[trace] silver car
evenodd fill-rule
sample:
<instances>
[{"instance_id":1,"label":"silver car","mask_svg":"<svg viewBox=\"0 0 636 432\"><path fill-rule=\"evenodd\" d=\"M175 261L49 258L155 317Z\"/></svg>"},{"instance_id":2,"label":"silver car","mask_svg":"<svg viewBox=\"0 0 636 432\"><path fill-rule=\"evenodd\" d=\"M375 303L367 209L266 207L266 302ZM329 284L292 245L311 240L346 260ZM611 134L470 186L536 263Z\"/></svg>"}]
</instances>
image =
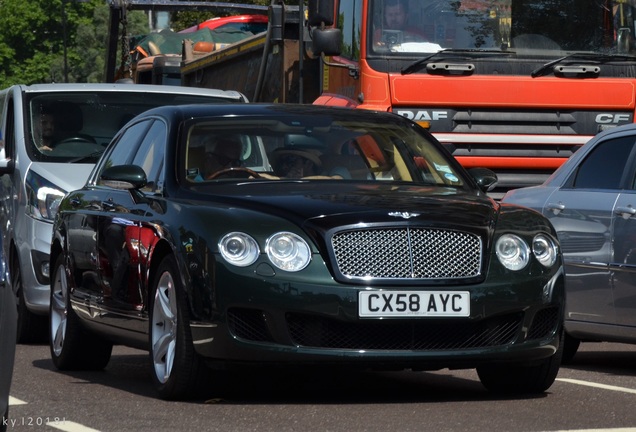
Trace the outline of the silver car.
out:
<instances>
[{"instance_id":1,"label":"silver car","mask_svg":"<svg viewBox=\"0 0 636 432\"><path fill-rule=\"evenodd\" d=\"M501 202L519 204L532 208L547 216L557 231L565 261L567 301L565 321L566 337L564 361L571 360L582 341L604 341L636 343L636 125L631 124L604 131L592 139L580 149L542 185L510 191L503 198Z\"/></svg>"},{"instance_id":2,"label":"silver car","mask_svg":"<svg viewBox=\"0 0 636 432\"><path fill-rule=\"evenodd\" d=\"M0 223L3 247L6 253L11 282L18 308L18 343L46 340L50 290L49 257L53 219L59 202L66 192L83 186L91 169L116 132L134 116L156 106L201 103L243 103L248 101L240 92L170 86L119 84L40 84L31 86L15 85L0 91L0 132L5 144L0 150Z\"/></svg>"}]
</instances>

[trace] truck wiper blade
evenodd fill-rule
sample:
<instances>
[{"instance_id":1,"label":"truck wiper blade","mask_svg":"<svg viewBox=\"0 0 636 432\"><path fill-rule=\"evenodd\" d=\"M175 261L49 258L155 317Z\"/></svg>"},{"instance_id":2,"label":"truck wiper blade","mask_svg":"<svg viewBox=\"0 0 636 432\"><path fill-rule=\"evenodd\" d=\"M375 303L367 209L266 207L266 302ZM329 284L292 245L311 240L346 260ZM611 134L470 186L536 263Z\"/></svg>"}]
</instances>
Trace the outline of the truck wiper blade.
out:
<instances>
[{"instance_id":1,"label":"truck wiper blade","mask_svg":"<svg viewBox=\"0 0 636 432\"><path fill-rule=\"evenodd\" d=\"M618 61L625 60L636 61L636 56L631 55L619 54L586 53L572 53L548 62L531 72L531 76L533 78L545 75L550 69L552 67L566 60L572 59L593 61L600 62Z\"/></svg>"},{"instance_id":2,"label":"truck wiper blade","mask_svg":"<svg viewBox=\"0 0 636 432\"><path fill-rule=\"evenodd\" d=\"M410 74L416 71L419 67L423 65L429 60L433 58L446 53L455 54L471 54L478 53L501 54L506 55L516 53L513 51L491 50L489 49L460 49L446 48L448 49L443 49L418 60L406 67L401 69L401 74L404 75Z\"/></svg>"}]
</instances>

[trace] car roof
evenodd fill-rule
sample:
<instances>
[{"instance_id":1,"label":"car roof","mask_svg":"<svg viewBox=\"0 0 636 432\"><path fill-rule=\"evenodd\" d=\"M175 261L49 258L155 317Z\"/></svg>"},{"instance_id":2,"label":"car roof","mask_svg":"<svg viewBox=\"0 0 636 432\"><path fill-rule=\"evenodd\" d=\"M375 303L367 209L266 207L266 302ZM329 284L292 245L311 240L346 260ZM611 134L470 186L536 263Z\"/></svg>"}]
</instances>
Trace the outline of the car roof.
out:
<instances>
[{"instance_id":1,"label":"car roof","mask_svg":"<svg viewBox=\"0 0 636 432\"><path fill-rule=\"evenodd\" d=\"M359 110L348 108L306 104L264 103L251 103L247 104L199 104L156 107L145 112L140 116L150 116L157 115L171 117L178 113L183 118L209 117L220 116L276 116L311 115L336 115L353 120L367 120L371 117L381 117L390 122L409 122L404 117L391 113L367 110Z\"/></svg>"},{"instance_id":2,"label":"car roof","mask_svg":"<svg viewBox=\"0 0 636 432\"><path fill-rule=\"evenodd\" d=\"M20 85L21 90L26 93L46 92L44 93L63 92L61 93L92 91L109 92L162 93L212 96L246 102L247 98L242 93L232 90L211 89L194 87L162 85L140 84L106 83L50 83L46 84Z\"/></svg>"}]
</instances>

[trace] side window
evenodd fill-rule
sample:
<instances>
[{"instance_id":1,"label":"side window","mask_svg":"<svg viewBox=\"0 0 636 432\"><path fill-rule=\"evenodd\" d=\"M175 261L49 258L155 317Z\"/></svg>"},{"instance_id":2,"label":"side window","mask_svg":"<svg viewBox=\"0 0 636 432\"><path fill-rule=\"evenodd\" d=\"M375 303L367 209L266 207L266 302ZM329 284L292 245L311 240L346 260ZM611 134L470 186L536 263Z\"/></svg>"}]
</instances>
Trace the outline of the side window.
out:
<instances>
[{"instance_id":1,"label":"side window","mask_svg":"<svg viewBox=\"0 0 636 432\"><path fill-rule=\"evenodd\" d=\"M343 39L341 52L341 56L354 60L359 60L360 56L360 41L361 31L362 9L362 0L340 0L338 8L338 27L342 30Z\"/></svg>"},{"instance_id":2,"label":"side window","mask_svg":"<svg viewBox=\"0 0 636 432\"><path fill-rule=\"evenodd\" d=\"M3 130L4 149L6 158L16 158L15 137L15 122L14 99L10 96L8 102L6 106L6 117L5 130Z\"/></svg>"},{"instance_id":3,"label":"side window","mask_svg":"<svg viewBox=\"0 0 636 432\"><path fill-rule=\"evenodd\" d=\"M142 189L144 192L155 193L160 192L163 182L162 174L164 151L165 153L165 145L167 138L167 130L165 124L160 121L155 121L146 134L137 153L134 158L132 164L141 166L146 173L148 184Z\"/></svg>"},{"instance_id":4,"label":"side window","mask_svg":"<svg viewBox=\"0 0 636 432\"><path fill-rule=\"evenodd\" d=\"M149 120L137 123L128 128L119 138L107 156L102 161L99 171L100 175L105 169L110 167L128 164L132 163L132 156L136 153L130 149L136 149L145 135L153 120Z\"/></svg>"},{"instance_id":5,"label":"side window","mask_svg":"<svg viewBox=\"0 0 636 432\"><path fill-rule=\"evenodd\" d=\"M579 167L573 184L574 188L597 189L620 189L622 177L631 152L634 146L634 137L622 137L601 142L586 158Z\"/></svg>"}]
</instances>

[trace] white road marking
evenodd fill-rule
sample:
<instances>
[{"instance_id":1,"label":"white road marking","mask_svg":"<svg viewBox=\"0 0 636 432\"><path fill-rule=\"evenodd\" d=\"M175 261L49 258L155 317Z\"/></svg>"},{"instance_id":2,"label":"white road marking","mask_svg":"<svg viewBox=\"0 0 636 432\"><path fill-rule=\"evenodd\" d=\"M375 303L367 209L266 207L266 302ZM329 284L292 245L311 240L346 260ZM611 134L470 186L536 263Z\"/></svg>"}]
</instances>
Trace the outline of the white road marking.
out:
<instances>
[{"instance_id":1,"label":"white road marking","mask_svg":"<svg viewBox=\"0 0 636 432\"><path fill-rule=\"evenodd\" d=\"M57 422L50 422L45 425L67 432L99 432L99 430L93 429L75 422L67 421L61 421Z\"/></svg>"},{"instance_id":2,"label":"white road marking","mask_svg":"<svg viewBox=\"0 0 636 432\"><path fill-rule=\"evenodd\" d=\"M585 381L572 379L562 378L555 379L558 381L570 383L580 385L597 388L603 389L607 390L618 391L626 393L636 394L636 389L614 386ZM620 431L620 428L615 430ZM636 430L636 429L627 429L630 430Z\"/></svg>"},{"instance_id":3,"label":"white road marking","mask_svg":"<svg viewBox=\"0 0 636 432\"><path fill-rule=\"evenodd\" d=\"M606 429L585 429L569 430L549 431L552 432L636 432L636 428L608 428Z\"/></svg>"},{"instance_id":4,"label":"white road marking","mask_svg":"<svg viewBox=\"0 0 636 432\"><path fill-rule=\"evenodd\" d=\"M9 396L9 405L11 406L24 405L28 403L26 402L21 400L13 397L11 396Z\"/></svg>"},{"instance_id":5,"label":"white road marking","mask_svg":"<svg viewBox=\"0 0 636 432\"><path fill-rule=\"evenodd\" d=\"M13 427L17 425L40 426L43 424L65 432L100 432L99 430L88 427L81 424L63 419L52 421L46 421L51 418L37 417L33 417L13 418L9 416L8 420L8 425ZM25 405L29 403L28 402L9 396L9 406Z\"/></svg>"}]
</instances>

